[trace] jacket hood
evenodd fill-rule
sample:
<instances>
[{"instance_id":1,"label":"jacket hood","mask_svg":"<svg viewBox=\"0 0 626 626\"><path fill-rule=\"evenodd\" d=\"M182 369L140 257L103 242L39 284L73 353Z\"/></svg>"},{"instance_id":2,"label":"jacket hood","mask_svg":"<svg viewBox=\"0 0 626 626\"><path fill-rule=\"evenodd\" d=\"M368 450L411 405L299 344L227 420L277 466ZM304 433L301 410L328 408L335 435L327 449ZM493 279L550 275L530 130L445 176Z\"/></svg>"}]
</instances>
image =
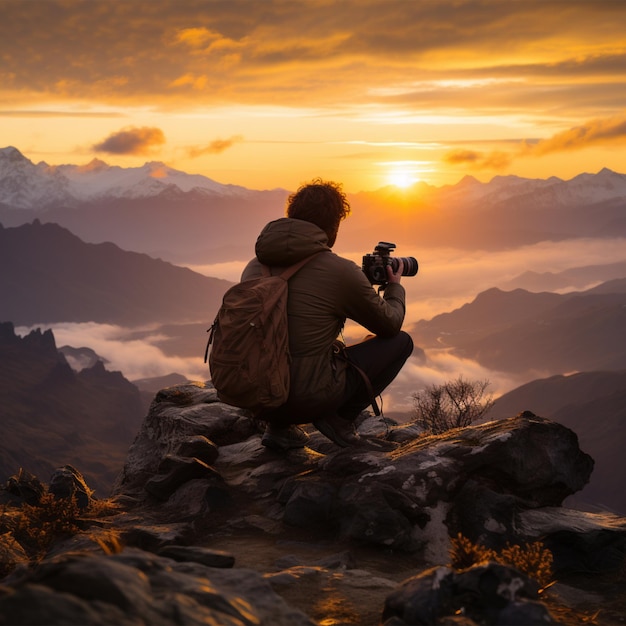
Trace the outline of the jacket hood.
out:
<instances>
[{"instance_id":1,"label":"jacket hood","mask_svg":"<svg viewBox=\"0 0 626 626\"><path fill-rule=\"evenodd\" d=\"M255 249L256 256L261 263L271 266L283 266L290 265L321 250L329 250L327 235L321 228L307 221L290 218L281 218L267 224L261 232L256 242Z\"/></svg>"}]
</instances>

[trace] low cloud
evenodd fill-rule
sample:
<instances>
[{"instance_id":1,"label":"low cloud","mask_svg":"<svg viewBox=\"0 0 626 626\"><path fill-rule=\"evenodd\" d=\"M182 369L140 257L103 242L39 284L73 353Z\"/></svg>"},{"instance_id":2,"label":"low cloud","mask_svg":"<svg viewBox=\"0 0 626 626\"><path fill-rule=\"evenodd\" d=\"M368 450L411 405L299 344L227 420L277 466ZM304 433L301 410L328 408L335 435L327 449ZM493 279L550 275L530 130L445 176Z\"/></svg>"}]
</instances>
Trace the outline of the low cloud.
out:
<instances>
[{"instance_id":1,"label":"low cloud","mask_svg":"<svg viewBox=\"0 0 626 626\"><path fill-rule=\"evenodd\" d=\"M68 323L39 325L31 327L16 327L16 333L23 337L36 328L44 330L49 328L53 331L57 347L68 345L76 348L89 347L105 360L105 366L108 371L120 371L129 381L162 376L173 373L181 374L191 380L207 380L211 377L208 368L201 357L182 357L165 355L157 344L163 337L157 330L138 339L133 336L138 329L129 329L113 325L91 323ZM413 407L412 395L427 385L438 384L461 376L470 380L488 380L492 383L488 390L497 396L527 381L514 379L511 375L490 371L472 361L457 358L444 351L428 351L425 363L411 357L395 380L385 391L382 397L384 412L411 414ZM348 341L359 340L356 336Z\"/></svg>"},{"instance_id":2,"label":"low cloud","mask_svg":"<svg viewBox=\"0 0 626 626\"><path fill-rule=\"evenodd\" d=\"M133 333L139 329L130 329L108 324L88 323L68 323L37 325L33 327L16 327L16 333L23 336L36 328L45 329L52 329L57 347L68 345L76 348L89 347L106 360L105 368L109 371L120 371L126 379L133 380L162 376L175 372L195 380L205 380L209 378L208 371L201 356L195 357L168 356L156 345L164 338L156 330L140 339L134 338Z\"/></svg>"},{"instance_id":3,"label":"low cloud","mask_svg":"<svg viewBox=\"0 0 626 626\"><path fill-rule=\"evenodd\" d=\"M404 328L410 332L412 324L421 319L429 319L438 314L451 311L473 300L481 291L504 284L527 271L542 272L559 272L570 268L623 261L624 239L581 239L571 241L539 243L517 249L492 252L459 250L450 248L438 248L402 251L405 256L416 256L420 262L420 270L417 276L402 279L407 295L407 315ZM164 353L160 346L164 338L158 328L130 329L108 324L86 323L64 323L15 328L18 334L24 336L35 328L52 329L57 346L89 347L106 360L106 368L110 371L121 371L127 379L132 380L161 376L176 372L194 380L208 380L209 372L203 361L201 346L197 357L172 356ZM498 396L529 381L530 374L517 375L487 369L474 361L457 357L445 349L427 349L425 359L410 358L394 382L383 393L383 409L388 412L408 414L413 410L412 395L427 385L438 384L460 377L471 380L490 380L488 391ZM367 332L361 327L349 322L343 334L348 344L360 341ZM221 264L224 277L236 280L247 260ZM195 270L214 274L218 265L204 267L196 266ZM358 262L360 254L337 252Z\"/></svg>"},{"instance_id":4,"label":"low cloud","mask_svg":"<svg viewBox=\"0 0 626 626\"><path fill-rule=\"evenodd\" d=\"M165 136L161 129L154 127L131 127L111 134L103 141L93 146L94 151L118 155L141 155L151 152L153 148L161 145L165 143Z\"/></svg>"},{"instance_id":5,"label":"low cloud","mask_svg":"<svg viewBox=\"0 0 626 626\"><path fill-rule=\"evenodd\" d=\"M194 158L208 154L219 154L230 148L237 143L243 141L243 136L238 135L225 139L217 139L204 146L196 146L188 148L187 152L189 157Z\"/></svg>"}]
</instances>

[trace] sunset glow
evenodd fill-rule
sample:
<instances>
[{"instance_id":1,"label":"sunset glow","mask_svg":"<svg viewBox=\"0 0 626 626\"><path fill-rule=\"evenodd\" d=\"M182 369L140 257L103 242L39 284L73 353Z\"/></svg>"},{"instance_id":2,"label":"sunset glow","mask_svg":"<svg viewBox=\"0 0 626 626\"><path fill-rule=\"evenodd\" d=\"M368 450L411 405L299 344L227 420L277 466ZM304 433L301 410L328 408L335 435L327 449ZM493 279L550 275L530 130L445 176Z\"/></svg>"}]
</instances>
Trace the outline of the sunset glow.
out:
<instances>
[{"instance_id":1,"label":"sunset glow","mask_svg":"<svg viewBox=\"0 0 626 626\"><path fill-rule=\"evenodd\" d=\"M318 0L252 2L248 0L175 2L171 0L121 2L68 0L0 0L0 126L3 146L14 145L34 162L86 164L94 158L125 167L137 167L148 161L161 161L173 168L256 189L293 188L317 176L342 182L347 191L369 190L391 184L404 188L420 180L433 185L453 184L469 174L487 182L496 175L570 178L582 172L596 172L605 167L623 172L626 161L626 40L623 35L626 3L597 0L567 2L523 1L408 2L404 0L351 0L335 3ZM404 163L420 166L384 166L380 163Z\"/></svg>"},{"instance_id":2,"label":"sunset glow","mask_svg":"<svg viewBox=\"0 0 626 626\"><path fill-rule=\"evenodd\" d=\"M387 177L388 184L390 184L400 188L408 188L419 180L415 170L411 166L400 163L395 165L390 165Z\"/></svg>"}]
</instances>

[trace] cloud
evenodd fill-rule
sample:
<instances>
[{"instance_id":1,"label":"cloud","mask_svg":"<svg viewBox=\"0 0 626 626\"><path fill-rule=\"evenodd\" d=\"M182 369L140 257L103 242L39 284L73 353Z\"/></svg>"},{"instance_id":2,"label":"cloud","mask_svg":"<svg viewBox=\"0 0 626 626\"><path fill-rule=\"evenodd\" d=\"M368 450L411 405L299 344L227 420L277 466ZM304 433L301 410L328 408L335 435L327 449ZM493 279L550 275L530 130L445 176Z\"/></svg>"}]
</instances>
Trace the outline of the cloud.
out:
<instances>
[{"instance_id":1,"label":"cloud","mask_svg":"<svg viewBox=\"0 0 626 626\"><path fill-rule=\"evenodd\" d=\"M243 141L243 137L239 135L230 137L229 139L217 139L204 146L196 146L188 148L187 152L189 157L194 158L207 154L219 154L230 148L237 143Z\"/></svg>"},{"instance_id":2,"label":"cloud","mask_svg":"<svg viewBox=\"0 0 626 626\"><path fill-rule=\"evenodd\" d=\"M28 102L35 93L53 99L68 96L82 99L95 97L120 104L152 96L195 105L201 102L275 103L278 97L285 104L309 104L359 101L372 85L394 87L432 79L468 79L493 76L521 77L534 92L531 78L543 73L545 93L557 93L571 83L589 89L589 81L594 83L594 100L597 105L601 97L597 76L621 84L623 25L626 9L622 2L505 2L490 0L407 2L403 0L348 0L339 3L322 0L288 4L280 0L215 2L163 0L156 2L105 3L74 0L33 0L3 3L3 18L0 24L0 55L7 80L2 83ZM488 89L477 84L474 89L489 104ZM457 108L461 101L450 91L448 103ZM28 46L16 47L14 41L28 41ZM34 20L47 27L33 29ZM558 89L545 82L551 76ZM538 102L529 96L527 106Z\"/></svg>"},{"instance_id":3,"label":"cloud","mask_svg":"<svg viewBox=\"0 0 626 626\"><path fill-rule=\"evenodd\" d=\"M95 111L72 111L50 110L39 110L34 109L30 110L0 110L0 117L30 117L35 118L39 117L44 118L54 117L89 118L115 118L124 117L123 113L111 111L107 112Z\"/></svg>"},{"instance_id":4,"label":"cloud","mask_svg":"<svg viewBox=\"0 0 626 626\"><path fill-rule=\"evenodd\" d=\"M535 143L525 142L521 150L521 154L529 154L535 156L539 156L553 152L573 150L580 149L595 145L614 143L619 142L623 144L626 140L626 115L601 119L597 119L559 133L550 138L541 140Z\"/></svg>"},{"instance_id":5,"label":"cloud","mask_svg":"<svg viewBox=\"0 0 626 626\"><path fill-rule=\"evenodd\" d=\"M617 144L626 144L626 114L602 119L595 119L581 125L556 134L546 139L536 140L524 140L508 153L501 151L484 152L461 148L451 150L444 154L443 161L451 165L467 165L474 169L489 169L499 171L507 168L518 157L538 157L551 153L578 150L598 145Z\"/></svg>"},{"instance_id":6,"label":"cloud","mask_svg":"<svg viewBox=\"0 0 626 626\"><path fill-rule=\"evenodd\" d=\"M124 155L142 155L150 152L153 147L161 145L165 143L165 137L163 133L159 128L151 127L131 127L111 134L102 142L94 145L93 149L98 152L104 152L109 154Z\"/></svg>"},{"instance_id":7,"label":"cloud","mask_svg":"<svg viewBox=\"0 0 626 626\"><path fill-rule=\"evenodd\" d=\"M493 151L489 153L485 153L478 151L462 149L456 149L444 154L443 159L446 163L454 165L463 165L467 164L471 165L473 169L485 169L502 170L509 166L512 160L512 155L499 151Z\"/></svg>"},{"instance_id":8,"label":"cloud","mask_svg":"<svg viewBox=\"0 0 626 626\"><path fill-rule=\"evenodd\" d=\"M89 322L87 323L72 323L44 324L31 327L16 327L16 334L23 336L36 328L45 329L52 329L57 347L67 345L78 348L85 346L90 348L107 361L105 366L108 371L120 371L127 379L132 380L162 376L175 372L195 380L206 380L210 376L201 356L195 358L165 355L157 344L162 337L156 331L140 339L133 338L133 333L138 329L129 329L113 325Z\"/></svg>"}]
</instances>

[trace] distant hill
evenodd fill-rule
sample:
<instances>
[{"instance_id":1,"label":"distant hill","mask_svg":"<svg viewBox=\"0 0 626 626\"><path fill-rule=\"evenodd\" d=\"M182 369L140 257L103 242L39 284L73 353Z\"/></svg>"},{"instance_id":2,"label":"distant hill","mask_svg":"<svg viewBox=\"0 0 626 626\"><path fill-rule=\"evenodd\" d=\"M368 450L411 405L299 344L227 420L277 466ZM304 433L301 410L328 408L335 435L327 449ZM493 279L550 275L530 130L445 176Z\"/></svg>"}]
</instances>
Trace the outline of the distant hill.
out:
<instances>
[{"instance_id":1,"label":"distant hill","mask_svg":"<svg viewBox=\"0 0 626 626\"><path fill-rule=\"evenodd\" d=\"M81 469L99 497L107 496L113 483L123 466L128 448L136 435L146 411L145 403L138 388L123 377L121 373L106 371L101 361L78 373L73 371L57 347L52 331L34 331L22 338L16 335L12 323L0 323L0 404L3 410L0 425L0 481L4 481L22 468L46 480L55 468L68 463Z\"/></svg>"},{"instance_id":2,"label":"distant hill","mask_svg":"<svg viewBox=\"0 0 626 626\"><path fill-rule=\"evenodd\" d=\"M626 276L626 261L615 263L575 267L559 272L546 272L540 273L532 271L527 271L506 283L498 285L501 289L508 291L519 288L534 292L553 291L573 287L580 289L588 288L592 283L604 282Z\"/></svg>"},{"instance_id":3,"label":"distant hill","mask_svg":"<svg viewBox=\"0 0 626 626\"><path fill-rule=\"evenodd\" d=\"M586 372L564 376L556 376L531 382L509 392L497 400L487 416L488 419L504 418L516 415L524 410L529 410L538 415L552 419L565 425L578 434L581 449L592 456L596 463L589 485L572 498L572 502L590 504L600 509L610 509L621 514L626 514L626 493L623 487L623 479L626 474L626 456L623 451L626 446L626 369L619 371L608 371Z\"/></svg>"},{"instance_id":4,"label":"distant hill","mask_svg":"<svg viewBox=\"0 0 626 626\"><path fill-rule=\"evenodd\" d=\"M112 243L88 244L58 224L43 224L37 221L14 228L0 228L0 290L3 294L0 304L0 321L10 321L17 325L65 322L95 322L134 326L158 323L208 322L212 319L230 282L204 276L144 254L124 251Z\"/></svg>"},{"instance_id":5,"label":"distant hill","mask_svg":"<svg viewBox=\"0 0 626 626\"><path fill-rule=\"evenodd\" d=\"M583 292L575 292L562 295L549 293L532 293L519 289L509 292L493 289L483 292L472 302L458 309L415 324L409 329L417 344L427 348L450 348L454 354L475 360L485 367L506 372L546 374L559 374L571 372L626 368L626 279L616 279Z\"/></svg>"}]
</instances>

